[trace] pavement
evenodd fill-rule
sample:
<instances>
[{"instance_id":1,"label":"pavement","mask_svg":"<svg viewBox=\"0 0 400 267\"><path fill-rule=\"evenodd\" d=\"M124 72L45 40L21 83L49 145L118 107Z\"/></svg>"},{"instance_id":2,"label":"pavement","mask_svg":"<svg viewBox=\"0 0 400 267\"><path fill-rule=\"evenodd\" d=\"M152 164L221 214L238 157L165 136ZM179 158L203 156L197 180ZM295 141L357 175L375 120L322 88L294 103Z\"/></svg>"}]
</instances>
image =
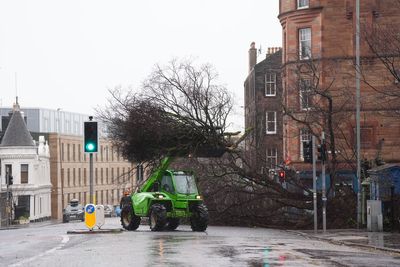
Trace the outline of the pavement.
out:
<instances>
[{"instance_id":1,"label":"pavement","mask_svg":"<svg viewBox=\"0 0 400 267\"><path fill-rule=\"evenodd\" d=\"M2 225L0 228L0 230L17 229L33 227L44 227L49 225L58 224L62 222L59 220L45 220L47 221L37 222L32 222L24 224L13 224L6 226Z\"/></svg>"},{"instance_id":2,"label":"pavement","mask_svg":"<svg viewBox=\"0 0 400 267\"><path fill-rule=\"evenodd\" d=\"M339 229L335 230L327 230L324 234L321 229L316 233L312 230L292 231L298 233L307 238L321 240L329 242L333 244L350 246L354 247L367 248L374 250L379 250L393 253L400 254L400 233L396 232L369 232L365 229Z\"/></svg>"}]
</instances>

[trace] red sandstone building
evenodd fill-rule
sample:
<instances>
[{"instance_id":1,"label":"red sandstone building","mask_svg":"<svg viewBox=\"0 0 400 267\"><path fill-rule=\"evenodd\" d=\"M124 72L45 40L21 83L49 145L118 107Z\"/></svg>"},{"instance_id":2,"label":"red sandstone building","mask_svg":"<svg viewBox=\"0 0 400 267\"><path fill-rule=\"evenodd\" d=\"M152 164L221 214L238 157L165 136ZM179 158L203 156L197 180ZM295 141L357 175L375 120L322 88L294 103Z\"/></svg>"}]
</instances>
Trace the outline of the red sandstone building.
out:
<instances>
[{"instance_id":1,"label":"red sandstone building","mask_svg":"<svg viewBox=\"0 0 400 267\"><path fill-rule=\"evenodd\" d=\"M355 32L356 28L355 11L355 1L345 0L336 1L320 0L280 0L279 18L282 26L283 47L282 52L282 81L285 112L283 123L283 158L297 169L310 169L311 165L303 163L303 143L311 139L312 134L319 136L323 130L327 135L328 147L333 140L335 143L337 160L341 168L352 169L355 158L355 100ZM380 158L387 162L400 162L400 116L393 116L393 112L399 109L398 102L379 93L361 81L361 156L369 160ZM399 7L396 0L361 0L360 15L363 29L390 24L400 24ZM363 38L364 31L361 31L361 67L366 78L375 88L398 89L398 84L372 53Z\"/></svg>"}]
</instances>

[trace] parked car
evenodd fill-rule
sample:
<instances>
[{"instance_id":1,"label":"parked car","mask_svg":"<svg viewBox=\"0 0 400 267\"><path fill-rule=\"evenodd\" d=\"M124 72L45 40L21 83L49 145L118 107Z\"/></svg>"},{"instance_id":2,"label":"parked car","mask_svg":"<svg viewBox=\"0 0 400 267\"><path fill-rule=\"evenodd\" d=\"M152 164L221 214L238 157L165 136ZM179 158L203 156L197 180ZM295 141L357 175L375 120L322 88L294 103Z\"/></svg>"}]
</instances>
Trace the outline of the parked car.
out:
<instances>
[{"instance_id":1,"label":"parked car","mask_svg":"<svg viewBox=\"0 0 400 267\"><path fill-rule=\"evenodd\" d=\"M104 205L104 213L105 217L113 217L114 215L113 209L114 209L112 205Z\"/></svg>"},{"instance_id":2,"label":"parked car","mask_svg":"<svg viewBox=\"0 0 400 267\"><path fill-rule=\"evenodd\" d=\"M80 201L76 199L72 199L69 203L65 209L63 209L63 223L66 223L72 220L79 220L84 221L84 207L78 202Z\"/></svg>"}]
</instances>

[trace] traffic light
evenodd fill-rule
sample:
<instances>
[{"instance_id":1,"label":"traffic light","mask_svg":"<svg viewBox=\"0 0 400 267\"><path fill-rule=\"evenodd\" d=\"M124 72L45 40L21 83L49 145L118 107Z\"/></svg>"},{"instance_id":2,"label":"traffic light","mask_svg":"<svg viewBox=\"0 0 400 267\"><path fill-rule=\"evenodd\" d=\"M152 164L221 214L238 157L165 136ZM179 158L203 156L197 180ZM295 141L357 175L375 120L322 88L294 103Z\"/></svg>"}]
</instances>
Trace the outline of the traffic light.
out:
<instances>
[{"instance_id":1,"label":"traffic light","mask_svg":"<svg viewBox=\"0 0 400 267\"><path fill-rule=\"evenodd\" d=\"M279 180L281 183L285 182L285 175L286 175L284 170L279 170L278 172L278 176Z\"/></svg>"},{"instance_id":2,"label":"traffic light","mask_svg":"<svg viewBox=\"0 0 400 267\"><path fill-rule=\"evenodd\" d=\"M307 163L312 163L313 161L312 141L305 141L307 142L303 142L303 154L304 162Z\"/></svg>"},{"instance_id":3,"label":"traffic light","mask_svg":"<svg viewBox=\"0 0 400 267\"><path fill-rule=\"evenodd\" d=\"M327 154L326 145L325 143L321 143L323 144L319 145L317 149L318 153L318 160L319 160L323 163L325 163L327 159Z\"/></svg>"},{"instance_id":4,"label":"traffic light","mask_svg":"<svg viewBox=\"0 0 400 267\"><path fill-rule=\"evenodd\" d=\"M85 122L84 123L84 152L91 153L98 152L98 123L95 121L87 121Z\"/></svg>"}]
</instances>

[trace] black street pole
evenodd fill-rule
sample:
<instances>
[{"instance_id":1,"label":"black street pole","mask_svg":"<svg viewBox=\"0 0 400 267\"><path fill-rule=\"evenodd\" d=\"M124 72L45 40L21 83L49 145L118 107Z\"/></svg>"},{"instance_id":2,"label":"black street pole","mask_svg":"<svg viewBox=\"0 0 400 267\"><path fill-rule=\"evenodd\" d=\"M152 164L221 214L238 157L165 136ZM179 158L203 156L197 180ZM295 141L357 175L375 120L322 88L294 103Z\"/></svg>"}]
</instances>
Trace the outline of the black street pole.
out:
<instances>
[{"instance_id":1,"label":"black street pole","mask_svg":"<svg viewBox=\"0 0 400 267\"><path fill-rule=\"evenodd\" d=\"M90 186L90 200L92 204L95 204L93 185L93 153L90 153L89 155L90 157L90 161L89 172L90 182L89 180Z\"/></svg>"},{"instance_id":2,"label":"black street pole","mask_svg":"<svg viewBox=\"0 0 400 267\"><path fill-rule=\"evenodd\" d=\"M314 135L312 137L312 152L313 176L313 200L314 220L314 233L317 233L318 226L317 211L317 191L316 178L317 180L316 173L316 148L315 143L316 145L316 139Z\"/></svg>"}]
</instances>

